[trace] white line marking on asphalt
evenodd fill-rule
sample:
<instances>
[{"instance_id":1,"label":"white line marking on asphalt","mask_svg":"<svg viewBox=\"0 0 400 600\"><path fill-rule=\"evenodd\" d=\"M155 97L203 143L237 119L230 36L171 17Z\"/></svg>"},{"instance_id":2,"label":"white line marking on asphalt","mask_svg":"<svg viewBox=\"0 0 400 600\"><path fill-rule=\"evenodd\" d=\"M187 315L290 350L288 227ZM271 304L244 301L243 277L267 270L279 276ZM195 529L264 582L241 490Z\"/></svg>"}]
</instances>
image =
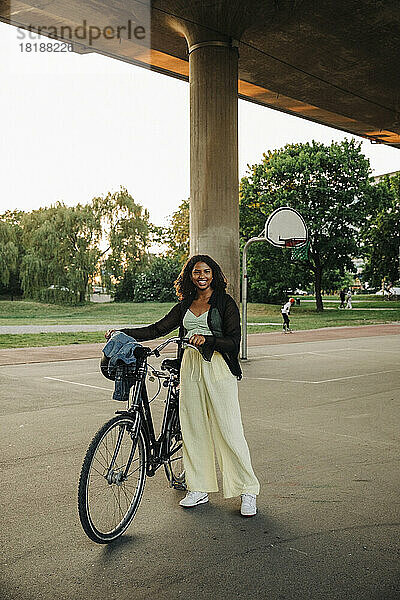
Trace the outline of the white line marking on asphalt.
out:
<instances>
[{"instance_id":1,"label":"white line marking on asphalt","mask_svg":"<svg viewBox=\"0 0 400 600\"><path fill-rule=\"evenodd\" d=\"M370 416L373 414L371 413L360 413L362 414L358 414L346 416L342 417L345 419L357 418L361 417Z\"/></svg>"},{"instance_id":2,"label":"white line marking on asphalt","mask_svg":"<svg viewBox=\"0 0 400 600\"><path fill-rule=\"evenodd\" d=\"M249 359L252 360L256 360L273 357L284 357L297 356L309 354L315 354L315 352L307 351L299 351L301 352L288 353L276 354L272 354L257 356L250 356ZM354 350L350 348L338 348L340 349L335 349L320 351L324 353L337 352L342 352L346 350Z\"/></svg>"},{"instance_id":3,"label":"white line marking on asphalt","mask_svg":"<svg viewBox=\"0 0 400 600\"><path fill-rule=\"evenodd\" d=\"M396 354L400 352L400 348L399 350L383 350L379 348L377 349L372 349L358 348L353 349L356 351L372 352L377 353L394 353Z\"/></svg>"},{"instance_id":4,"label":"white line marking on asphalt","mask_svg":"<svg viewBox=\"0 0 400 600\"><path fill-rule=\"evenodd\" d=\"M85 384L84 383L74 382L53 377L43 377L46 379L57 381L70 384L96 389L108 391L108 392L112 392L113 390L109 388L104 388L102 387Z\"/></svg>"},{"instance_id":5,"label":"white line marking on asphalt","mask_svg":"<svg viewBox=\"0 0 400 600\"><path fill-rule=\"evenodd\" d=\"M293 551L297 552L306 556L307 556L309 555L305 552L292 547L289 547L289 550L293 550Z\"/></svg>"},{"instance_id":6,"label":"white line marking on asphalt","mask_svg":"<svg viewBox=\"0 0 400 600\"><path fill-rule=\"evenodd\" d=\"M323 352L308 352L308 354L315 356L326 357L327 355L327 353ZM347 361L347 358L346 359Z\"/></svg>"},{"instance_id":7,"label":"white line marking on asphalt","mask_svg":"<svg viewBox=\"0 0 400 600\"><path fill-rule=\"evenodd\" d=\"M249 360L261 360L266 358L279 357L285 357L307 355L305 354L314 355L320 355L322 356L329 353L338 352L356 352L360 351L376 353L391 353L398 354L400 350L383 350L379 348L375 349L369 349L353 347L347 347L345 348L332 349L326 350L322 350L319 352L307 351L303 351L290 353L274 354L249 356Z\"/></svg>"},{"instance_id":8,"label":"white line marking on asphalt","mask_svg":"<svg viewBox=\"0 0 400 600\"><path fill-rule=\"evenodd\" d=\"M331 379L322 380L314 383L324 383L338 381L351 379L355 378L366 377L373 375L385 374L392 373L400 372L399 368L396 370L392 370L376 372L372 372L364 374L355 375L337 378Z\"/></svg>"},{"instance_id":9,"label":"white line marking on asphalt","mask_svg":"<svg viewBox=\"0 0 400 600\"><path fill-rule=\"evenodd\" d=\"M246 376L242 379L262 380L271 381L278 381L288 383L297 383L314 384L318 384L346 380L356 378L366 377L374 375L400 372L400 370L390 370L386 371L374 372L363 374L355 375L329 379L316 381L302 380L294 380L273 378L259 377L248 377Z\"/></svg>"}]
</instances>

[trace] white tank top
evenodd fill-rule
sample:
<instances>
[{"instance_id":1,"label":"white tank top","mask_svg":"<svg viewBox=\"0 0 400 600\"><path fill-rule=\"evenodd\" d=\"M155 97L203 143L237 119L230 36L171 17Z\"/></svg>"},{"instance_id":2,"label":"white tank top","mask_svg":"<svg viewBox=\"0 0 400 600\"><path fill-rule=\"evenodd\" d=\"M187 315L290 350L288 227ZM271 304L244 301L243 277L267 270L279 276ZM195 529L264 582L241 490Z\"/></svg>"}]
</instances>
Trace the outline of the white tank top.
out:
<instances>
[{"instance_id":1,"label":"white tank top","mask_svg":"<svg viewBox=\"0 0 400 600\"><path fill-rule=\"evenodd\" d=\"M212 335L212 333L208 326L207 319L208 315L208 311L199 316L194 315L190 309L188 309L184 317L183 321L183 325L187 332L187 338L195 334L204 335Z\"/></svg>"}]
</instances>

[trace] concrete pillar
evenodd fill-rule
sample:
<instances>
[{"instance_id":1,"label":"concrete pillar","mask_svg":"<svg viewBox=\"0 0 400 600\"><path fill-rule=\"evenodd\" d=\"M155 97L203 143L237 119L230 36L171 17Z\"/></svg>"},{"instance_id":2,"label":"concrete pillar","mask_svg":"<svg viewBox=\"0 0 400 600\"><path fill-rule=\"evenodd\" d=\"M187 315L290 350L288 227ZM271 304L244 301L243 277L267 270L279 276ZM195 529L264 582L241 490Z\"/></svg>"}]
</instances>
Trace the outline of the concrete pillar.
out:
<instances>
[{"instance_id":1,"label":"concrete pillar","mask_svg":"<svg viewBox=\"0 0 400 600\"><path fill-rule=\"evenodd\" d=\"M239 302L239 216L238 193L238 102L237 93L238 71L238 49L226 40L211 40L189 46L190 90L190 255L201 253L208 254L220 264L229 282L228 291Z\"/></svg>"},{"instance_id":2,"label":"concrete pillar","mask_svg":"<svg viewBox=\"0 0 400 600\"><path fill-rule=\"evenodd\" d=\"M0 17L1 17L7 21L11 20L10 19L11 13L11 0L0 0Z\"/></svg>"}]
</instances>

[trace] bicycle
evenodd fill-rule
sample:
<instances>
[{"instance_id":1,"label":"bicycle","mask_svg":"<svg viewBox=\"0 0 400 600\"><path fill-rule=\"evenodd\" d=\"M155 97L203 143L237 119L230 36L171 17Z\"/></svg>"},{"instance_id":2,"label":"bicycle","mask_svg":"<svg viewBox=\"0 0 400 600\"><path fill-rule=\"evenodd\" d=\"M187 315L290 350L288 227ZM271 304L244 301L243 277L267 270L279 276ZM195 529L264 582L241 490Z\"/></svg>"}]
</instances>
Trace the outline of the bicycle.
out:
<instances>
[{"instance_id":1,"label":"bicycle","mask_svg":"<svg viewBox=\"0 0 400 600\"><path fill-rule=\"evenodd\" d=\"M153 350L139 345L135 350L136 365L134 369L126 365L120 365L120 376L130 379L132 385L126 410L117 410L116 415L102 426L93 437L85 456L80 475L78 490L78 506L80 521L85 532L92 541L102 544L111 542L123 534L131 523L138 509L144 490L146 478L154 476L159 467L163 464L170 487L180 490L186 490L185 475L182 456L182 438L179 419L179 359L163 359L160 372L147 363L150 356L159 357L162 349L172 343L198 349L181 338L175 337L162 343ZM155 434L150 404L160 392L162 379L167 392L160 434L158 439ZM158 390L154 397L149 401L145 384L145 379L149 368L152 376L158 378ZM102 366L102 372L109 378L107 367Z\"/></svg>"}]
</instances>

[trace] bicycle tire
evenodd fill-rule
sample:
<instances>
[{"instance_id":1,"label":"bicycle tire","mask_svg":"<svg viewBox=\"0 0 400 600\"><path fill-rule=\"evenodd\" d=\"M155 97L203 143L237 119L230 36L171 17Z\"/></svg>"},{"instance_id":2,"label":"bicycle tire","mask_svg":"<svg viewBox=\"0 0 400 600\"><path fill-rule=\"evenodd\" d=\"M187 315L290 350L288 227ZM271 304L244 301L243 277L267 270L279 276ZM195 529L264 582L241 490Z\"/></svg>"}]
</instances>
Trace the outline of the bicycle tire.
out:
<instances>
[{"instance_id":1,"label":"bicycle tire","mask_svg":"<svg viewBox=\"0 0 400 600\"><path fill-rule=\"evenodd\" d=\"M165 472L170 485L173 488L184 491L187 489L186 484L185 471L183 462L182 443L182 436L180 426L179 417L177 409L175 409L171 412L169 433L167 439L167 446L168 458L164 465Z\"/></svg>"},{"instance_id":2,"label":"bicycle tire","mask_svg":"<svg viewBox=\"0 0 400 600\"><path fill-rule=\"evenodd\" d=\"M118 415L107 422L100 428L93 438L86 453L80 474L78 492L78 508L80 520L83 528L88 537L93 541L100 544L106 544L116 539L123 534L133 520L141 500L146 480L147 448L142 429L136 434L136 439L132 439L131 431L134 424L133 418L122 415ZM124 480L123 473L133 451L127 476ZM110 472L110 462L116 452L114 467ZM119 440L119 446L117 454L116 449ZM137 473L135 482L133 475Z\"/></svg>"}]
</instances>

